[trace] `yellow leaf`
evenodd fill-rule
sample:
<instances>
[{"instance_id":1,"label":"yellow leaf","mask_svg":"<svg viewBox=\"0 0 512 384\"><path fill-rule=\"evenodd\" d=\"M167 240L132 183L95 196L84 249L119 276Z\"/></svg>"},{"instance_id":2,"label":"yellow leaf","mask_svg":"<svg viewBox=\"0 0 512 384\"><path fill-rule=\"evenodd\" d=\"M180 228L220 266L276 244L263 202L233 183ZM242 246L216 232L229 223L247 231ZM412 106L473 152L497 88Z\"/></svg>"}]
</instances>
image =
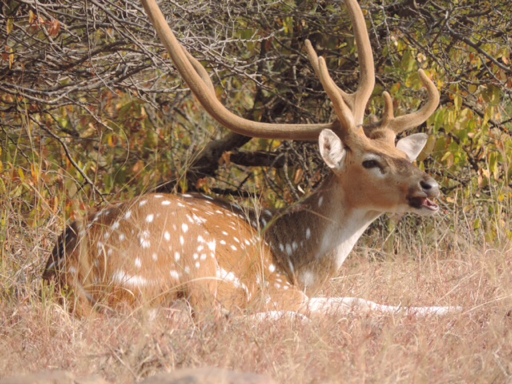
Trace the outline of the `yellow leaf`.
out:
<instances>
[{"instance_id":1,"label":"yellow leaf","mask_svg":"<svg viewBox=\"0 0 512 384\"><path fill-rule=\"evenodd\" d=\"M14 26L14 22L12 18L8 18L6 25L7 36L8 35L13 31Z\"/></svg>"},{"instance_id":2,"label":"yellow leaf","mask_svg":"<svg viewBox=\"0 0 512 384\"><path fill-rule=\"evenodd\" d=\"M38 183L39 179L39 171L35 165L33 164L31 164L31 174L33 179L35 183Z\"/></svg>"},{"instance_id":3,"label":"yellow leaf","mask_svg":"<svg viewBox=\"0 0 512 384\"><path fill-rule=\"evenodd\" d=\"M454 97L454 102L455 110L460 110L462 105L462 98L459 94L455 94Z\"/></svg>"}]
</instances>

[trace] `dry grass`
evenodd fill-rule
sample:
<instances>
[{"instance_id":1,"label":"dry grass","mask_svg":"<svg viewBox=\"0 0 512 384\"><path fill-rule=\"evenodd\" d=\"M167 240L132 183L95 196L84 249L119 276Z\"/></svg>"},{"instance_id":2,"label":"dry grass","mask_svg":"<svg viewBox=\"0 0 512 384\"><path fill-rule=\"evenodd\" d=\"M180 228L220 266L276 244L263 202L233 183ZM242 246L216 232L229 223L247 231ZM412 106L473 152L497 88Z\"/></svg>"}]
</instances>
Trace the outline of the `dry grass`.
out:
<instances>
[{"instance_id":1,"label":"dry grass","mask_svg":"<svg viewBox=\"0 0 512 384\"><path fill-rule=\"evenodd\" d=\"M12 202L2 204L2 214L11 214L0 234L4 240L0 269L0 376L51 369L66 369L80 375L99 374L109 380L126 383L134 382L158 372L185 367L213 366L271 374L278 382L311 383L321 382L370 383L406 382L411 383L512 383L512 251L508 240L499 241L499 248L490 248L484 242L465 234L465 242L458 241L461 232L433 227L425 238L419 238L418 233L397 228L393 239L388 238L383 247L382 237L375 233L364 241L351 256L338 277L324 291L325 296L358 296L381 303L399 305L463 305L464 313L442 318L418 318L403 315L355 314L345 317L328 316L303 323L287 320L259 323L240 317L194 323L185 312L160 311L154 320L144 310L79 319L71 316L50 298L41 300L38 296L40 271L55 236L49 229L57 227L57 218L45 220L45 227L27 229ZM391 240L397 253L384 252ZM425 222L427 227L445 220ZM378 244L379 248L369 248L369 244Z\"/></svg>"}]
</instances>

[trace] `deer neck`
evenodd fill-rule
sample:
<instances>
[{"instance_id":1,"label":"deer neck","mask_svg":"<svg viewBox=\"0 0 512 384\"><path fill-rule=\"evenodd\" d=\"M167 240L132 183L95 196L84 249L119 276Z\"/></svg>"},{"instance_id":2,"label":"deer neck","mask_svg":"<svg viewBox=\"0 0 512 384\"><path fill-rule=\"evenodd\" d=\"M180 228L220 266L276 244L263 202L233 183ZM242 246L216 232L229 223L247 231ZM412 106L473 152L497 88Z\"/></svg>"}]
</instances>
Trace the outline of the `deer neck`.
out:
<instances>
[{"instance_id":1,"label":"deer neck","mask_svg":"<svg viewBox=\"0 0 512 384\"><path fill-rule=\"evenodd\" d=\"M361 208L351 208L347 197L347 191L342 188L334 175L330 175L324 182L312 195L303 202L277 214L273 225L268 228L265 233L265 239L272 248L275 261L288 275L293 282L301 287L308 294L314 294L329 279L338 271L357 241L365 230L382 213Z\"/></svg>"}]
</instances>

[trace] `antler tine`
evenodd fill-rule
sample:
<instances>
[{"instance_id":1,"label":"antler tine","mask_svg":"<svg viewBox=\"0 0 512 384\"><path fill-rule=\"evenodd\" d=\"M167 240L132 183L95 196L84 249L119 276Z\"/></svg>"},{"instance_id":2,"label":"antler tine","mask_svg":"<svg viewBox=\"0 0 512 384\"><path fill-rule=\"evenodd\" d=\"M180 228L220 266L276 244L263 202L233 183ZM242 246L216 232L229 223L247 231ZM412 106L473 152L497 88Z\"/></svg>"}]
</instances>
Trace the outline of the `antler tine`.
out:
<instances>
[{"instance_id":1,"label":"antler tine","mask_svg":"<svg viewBox=\"0 0 512 384\"><path fill-rule=\"evenodd\" d=\"M353 111L355 123L359 125L363 123L364 116L364 112L367 103L373 91L375 84L375 73L373 55L365 20L360 7L356 0L344 0L352 22L358 53L360 72L360 81L356 92L351 95L353 98Z\"/></svg>"},{"instance_id":2,"label":"antler tine","mask_svg":"<svg viewBox=\"0 0 512 384\"><path fill-rule=\"evenodd\" d=\"M398 134L404 131L418 126L427 120L434 112L439 104L440 98L439 93L435 85L421 68L418 72L421 80L426 88L428 95L428 99L421 109L413 113L391 119L386 127ZM382 122L384 122L384 118Z\"/></svg>"},{"instance_id":3,"label":"antler tine","mask_svg":"<svg viewBox=\"0 0 512 384\"><path fill-rule=\"evenodd\" d=\"M318 75L325 91L331 100L333 105L333 107L344 131L350 130L355 128L354 117L350 109L344 101L341 93L329 74L324 58L322 57L318 59Z\"/></svg>"},{"instance_id":4,"label":"antler tine","mask_svg":"<svg viewBox=\"0 0 512 384\"><path fill-rule=\"evenodd\" d=\"M384 103L385 101L384 112L383 117L380 123L383 126L388 126L390 122L394 120L394 116L393 103L391 96L387 91L383 92Z\"/></svg>"},{"instance_id":5,"label":"antler tine","mask_svg":"<svg viewBox=\"0 0 512 384\"><path fill-rule=\"evenodd\" d=\"M318 56L311 43L309 39L305 39L305 45L309 60L314 70L314 71L318 78L321 76L318 61ZM333 82L336 89L340 94L345 102L351 107L353 102L353 97L349 94L345 92L340 88Z\"/></svg>"},{"instance_id":6,"label":"antler tine","mask_svg":"<svg viewBox=\"0 0 512 384\"><path fill-rule=\"evenodd\" d=\"M300 140L316 140L323 129L335 127L335 123L321 124L275 124L256 122L242 118L230 112L218 101L210 85L211 80L204 80L204 72L198 69L199 63L191 62L185 50L181 46L168 25L161 11L154 0L141 0L144 7L157 33L181 75L192 91L209 114L222 125L234 132L251 137Z\"/></svg>"},{"instance_id":7,"label":"antler tine","mask_svg":"<svg viewBox=\"0 0 512 384\"><path fill-rule=\"evenodd\" d=\"M353 27L358 53L360 72L360 80L356 92L350 94L345 92L335 85L337 91L341 96L346 104L350 109L354 117L354 123L360 126L363 122L366 105L373 91L375 83L375 74L373 56L365 21L360 7L356 0L345 0L345 1ZM306 40L305 43L309 59L316 74L320 77L319 70L318 57L309 40Z\"/></svg>"}]
</instances>

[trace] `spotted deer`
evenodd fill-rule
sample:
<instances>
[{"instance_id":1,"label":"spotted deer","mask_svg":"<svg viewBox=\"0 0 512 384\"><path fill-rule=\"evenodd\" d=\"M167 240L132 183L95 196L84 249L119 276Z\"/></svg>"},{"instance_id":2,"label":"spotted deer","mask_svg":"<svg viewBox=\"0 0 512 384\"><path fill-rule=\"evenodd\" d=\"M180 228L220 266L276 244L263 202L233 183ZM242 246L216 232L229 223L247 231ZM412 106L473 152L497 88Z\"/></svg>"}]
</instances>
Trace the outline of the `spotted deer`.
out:
<instances>
[{"instance_id":1,"label":"spotted deer","mask_svg":"<svg viewBox=\"0 0 512 384\"><path fill-rule=\"evenodd\" d=\"M375 80L373 56L364 18L356 0L345 0L353 26L359 55L360 81L356 92L349 94L340 89L332 80L322 57L318 57L308 40L305 45L310 62L332 103L337 119L327 124L271 124L246 120L228 111L218 100L207 72L178 42L154 0L142 0L145 10L177 69L205 110L223 126L237 133L259 138L302 140L318 140L321 158L332 171L315 192L303 201L282 211L245 212L237 207L203 195L150 194L108 207L71 224L59 238L43 274L45 280L55 278L60 285L70 287L77 297L80 308L90 308L99 305L114 307L119 303L166 305L179 298L187 299L196 313L207 310L266 314L343 312L356 308L388 312L411 311L418 314L446 314L456 307L426 307L404 308L387 306L356 298L314 298L327 281L337 273L361 235L373 221L384 213L411 212L421 215L432 215L440 209L432 200L439 195L439 186L433 179L412 164L427 142L427 134L417 133L404 137L395 144L396 135L424 123L439 105L439 95L435 85L421 69L418 74L427 91L428 99L417 112L394 118L391 96L384 92L385 107L382 120L363 125L365 107L373 91Z\"/></svg>"}]
</instances>

